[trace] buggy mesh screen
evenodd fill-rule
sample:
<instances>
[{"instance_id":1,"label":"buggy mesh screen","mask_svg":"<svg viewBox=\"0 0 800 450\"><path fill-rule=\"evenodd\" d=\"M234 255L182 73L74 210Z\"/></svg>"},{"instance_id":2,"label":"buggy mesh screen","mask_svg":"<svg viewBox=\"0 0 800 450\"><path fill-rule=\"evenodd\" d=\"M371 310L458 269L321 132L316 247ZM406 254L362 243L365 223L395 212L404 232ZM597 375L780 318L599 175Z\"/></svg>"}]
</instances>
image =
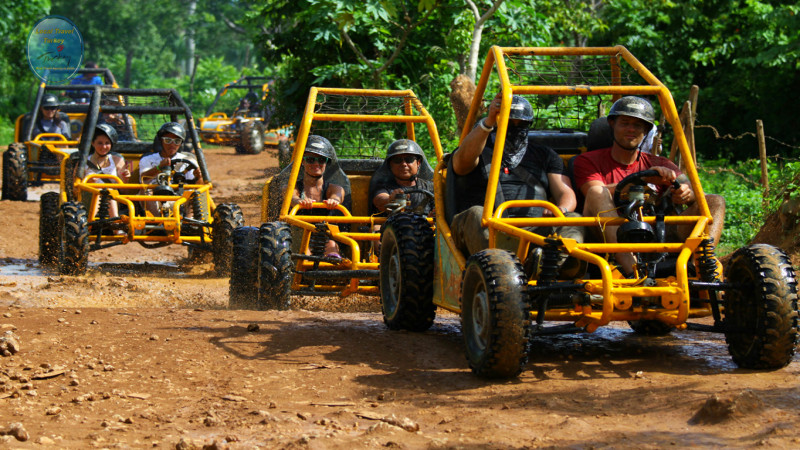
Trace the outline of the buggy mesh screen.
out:
<instances>
[{"instance_id":1,"label":"buggy mesh screen","mask_svg":"<svg viewBox=\"0 0 800 450\"><path fill-rule=\"evenodd\" d=\"M554 86L577 87L610 86L641 86L649 84L643 77L618 54L614 56L602 55L554 55L506 54L504 59L510 82L513 86ZM546 130L553 129L567 129L588 131L591 121L607 112L613 102L612 95L524 95L534 108L534 119L532 129ZM501 88L497 77L492 77L483 96L487 106ZM654 106L658 106L657 98L648 98Z\"/></svg>"},{"instance_id":2,"label":"buggy mesh screen","mask_svg":"<svg viewBox=\"0 0 800 450\"><path fill-rule=\"evenodd\" d=\"M410 138L406 123L369 121L335 121L319 120L316 115L312 122L310 133L322 136L331 141L339 158L370 158L383 159L388 146L397 139ZM422 105L416 97L392 96L346 95L340 94L318 93L314 110L315 114L338 114L352 116L366 115L377 116L421 116ZM418 123L413 125L416 140L428 156L435 154L429 132L425 123Z\"/></svg>"},{"instance_id":3,"label":"buggy mesh screen","mask_svg":"<svg viewBox=\"0 0 800 450\"><path fill-rule=\"evenodd\" d=\"M168 114L146 113L116 113L112 114L104 113L102 104L100 112L104 120L116 128L119 135L120 142L127 141L152 143L159 128L166 122L177 121L181 123L185 122L185 118L181 116L172 117ZM109 96L104 100L103 104L115 103L119 100L123 107L157 107L180 106L171 95L127 95L121 98L117 96Z\"/></svg>"}]
</instances>

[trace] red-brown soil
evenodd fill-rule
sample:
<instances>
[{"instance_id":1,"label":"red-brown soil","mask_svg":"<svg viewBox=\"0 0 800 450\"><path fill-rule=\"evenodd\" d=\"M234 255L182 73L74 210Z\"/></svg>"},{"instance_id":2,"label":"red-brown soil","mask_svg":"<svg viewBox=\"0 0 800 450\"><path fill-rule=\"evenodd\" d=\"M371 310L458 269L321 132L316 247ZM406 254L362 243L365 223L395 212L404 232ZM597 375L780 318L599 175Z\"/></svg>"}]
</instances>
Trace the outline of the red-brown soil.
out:
<instances>
[{"instance_id":1,"label":"red-brown soil","mask_svg":"<svg viewBox=\"0 0 800 450\"><path fill-rule=\"evenodd\" d=\"M753 447L799 448L800 444L800 366L796 361L781 370L760 372L739 369L730 361L723 336L684 331L656 339L636 336L623 323L591 334L536 338L528 367L517 380L487 381L474 377L466 366L458 316L441 312L430 330L423 333L392 332L383 325L377 298L323 299L299 302L295 310L278 312L227 310L228 279L216 277L210 267L183 265L187 250L176 246L151 251L134 244L91 253L89 274L70 278L42 270L37 264L38 201L0 202L0 333L11 330L20 340L20 353L0 359L0 435L0 448L50 448L320 448L567 448ZM229 147L206 150L217 203L232 201L243 206L248 224L259 223L260 194L266 173L276 172L274 154L238 155ZM49 187L31 190L32 199Z\"/></svg>"}]
</instances>

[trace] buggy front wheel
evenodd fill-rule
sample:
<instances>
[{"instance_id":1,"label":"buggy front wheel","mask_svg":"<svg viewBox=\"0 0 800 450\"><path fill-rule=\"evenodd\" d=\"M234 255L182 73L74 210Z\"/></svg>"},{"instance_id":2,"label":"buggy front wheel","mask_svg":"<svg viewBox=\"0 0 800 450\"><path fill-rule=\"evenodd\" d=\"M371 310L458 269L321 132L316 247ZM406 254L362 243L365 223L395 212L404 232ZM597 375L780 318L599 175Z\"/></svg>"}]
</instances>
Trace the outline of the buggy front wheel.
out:
<instances>
[{"instance_id":1,"label":"buggy front wheel","mask_svg":"<svg viewBox=\"0 0 800 450\"><path fill-rule=\"evenodd\" d=\"M292 269L291 254L291 245L292 237L289 225L283 222L269 222L262 225L259 231L259 281L258 296L259 308L270 310L274 309L285 310L290 308L291 302Z\"/></svg>"},{"instance_id":2,"label":"buggy front wheel","mask_svg":"<svg viewBox=\"0 0 800 450\"><path fill-rule=\"evenodd\" d=\"M490 378L508 378L517 376L522 370L527 362L530 345L530 308L526 291L526 277L520 264L512 254L500 249L488 249L473 254L467 262L462 281L461 315L462 327L466 348L466 355L473 372L480 376Z\"/></svg>"},{"instance_id":3,"label":"buggy front wheel","mask_svg":"<svg viewBox=\"0 0 800 450\"><path fill-rule=\"evenodd\" d=\"M380 273L380 287L382 311L385 324L392 330L405 329L412 331L425 331L432 325L435 317L435 306L433 302L434 235L430 225L422 215L400 214L389 218L384 225L381 238Z\"/></svg>"},{"instance_id":4,"label":"buggy front wheel","mask_svg":"<svg viewBox=\"0 0 800 450\"><path fill-rule=\"evenodd\" d=\"M726 331L725 336L732 359L740 367L750 369L778 369L790 363L794 355L798 339L797 282L795 272L788 257L781 249L765 244L746 246L734 252L725 273L725 279L737 284L739 288L726 290L724 305Z\"/></svg>"}]
</instances>

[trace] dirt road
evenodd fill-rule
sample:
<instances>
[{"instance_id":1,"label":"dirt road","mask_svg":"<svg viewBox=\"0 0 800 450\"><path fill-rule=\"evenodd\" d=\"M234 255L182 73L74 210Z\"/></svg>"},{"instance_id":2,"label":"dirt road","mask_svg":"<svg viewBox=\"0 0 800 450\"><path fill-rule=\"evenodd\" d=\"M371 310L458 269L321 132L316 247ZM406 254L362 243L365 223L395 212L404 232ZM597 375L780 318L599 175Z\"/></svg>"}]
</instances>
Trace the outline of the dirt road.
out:
<instances>
[{"instance_id":1,"label":"dirt road","mask_svg":"<svg viewBox=\"0 0 800 450\"><path fill-rule=\"evenodd\" d=\"M38 201L2 202L0 213L0 333L10 331L19 337L20 353L0 359L0 447L105 448L374 448L438 448L613 447L652 448L684 446L800 448L800 365L796 362L773 373L739 370L730 362L723 337L682 331L663 338L641 338L622 325L592 334L536 338L528 368L516 380L492 382L475 378L466 367L458 316L440 312L432 329L420 334L388 331L382 323L376 298L327 299L304 302L290 312L227 311L227 279L215 277L210 266L184 266L185 248L147 250L134 244L91 253L88 275L68 278L40 270L37 263ZM242 205L248 225L258 225L260 192L266 173L276 172L273 155L236 155L232 148L214 148L206 151L218 203L231 201Z\"/></svg>"}]
</instances>

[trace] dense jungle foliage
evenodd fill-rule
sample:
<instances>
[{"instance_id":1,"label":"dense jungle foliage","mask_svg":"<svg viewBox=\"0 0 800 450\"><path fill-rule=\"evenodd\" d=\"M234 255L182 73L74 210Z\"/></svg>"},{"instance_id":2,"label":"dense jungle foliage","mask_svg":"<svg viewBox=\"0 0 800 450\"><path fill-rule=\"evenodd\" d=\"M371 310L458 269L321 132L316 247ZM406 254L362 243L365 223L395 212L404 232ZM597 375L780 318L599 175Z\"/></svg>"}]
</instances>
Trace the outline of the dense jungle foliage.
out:
<instances>
[{"instance_id":1,"label":"dense jungle foliage","mask_svg":"<svg viewBox=\"0 0 800 450\"><path fill-rule=\"evenodd\" d=\"M769 0L258 0L8 0L0 4L0 34L5 45L0 50L0 139L9 143L14 119L28 109L36 85L25 58L26 37L37 20L50 13L67 17L77 24L85 40L85 58L111 69L122 87L176 87L193 107L196 116L203 114L221 86L243 75L265 75L276 79L270 97L282 122L297 122L310 86L413 89L436 120L446 150L452 150L457 142L456 120L449 101L450 83L457 74L479 72L489 46L625 46L671 89L679 109L693 83L700 87L696 123L711 126L721 134L737 137L755 130L755 120L762 119L766 130L768 154L782 156L773 160L772 176L793 172L785 161L800 157L800 141L794 125L800 109L795 94L800 88L800 1ZM755 232L763 214L759 186L724 179L735 174L705 171L703 175L707 190L724 194L730 203L726 238L741 243ZM730 167L733 160L743 175L750 178L748 160L758 157L756 138L749 134L737 139L718 139L710 127L695 130L700 163ZM470 58L471 43L476 42L476 60Z\"/></svg>"}]
</instances>

